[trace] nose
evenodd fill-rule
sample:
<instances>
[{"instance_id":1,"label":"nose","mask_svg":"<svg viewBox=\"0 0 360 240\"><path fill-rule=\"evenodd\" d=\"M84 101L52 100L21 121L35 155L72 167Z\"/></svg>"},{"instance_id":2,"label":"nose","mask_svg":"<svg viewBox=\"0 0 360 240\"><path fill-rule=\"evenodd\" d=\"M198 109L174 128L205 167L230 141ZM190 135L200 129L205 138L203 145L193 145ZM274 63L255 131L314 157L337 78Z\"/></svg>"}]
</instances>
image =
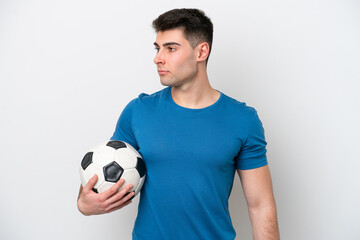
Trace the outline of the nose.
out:
<instances>
[{"instance_id":1,"label":"nose","mask_svg":"<svg viewBox=\"0 0 360 240\"><path fill-rule=\"evenodd\" d=\"M159 50L156 55L154 59L154 63L157 64L163 64L165 63L164 56L161 52L160 50Z\"/></svg>"}]
</instances>

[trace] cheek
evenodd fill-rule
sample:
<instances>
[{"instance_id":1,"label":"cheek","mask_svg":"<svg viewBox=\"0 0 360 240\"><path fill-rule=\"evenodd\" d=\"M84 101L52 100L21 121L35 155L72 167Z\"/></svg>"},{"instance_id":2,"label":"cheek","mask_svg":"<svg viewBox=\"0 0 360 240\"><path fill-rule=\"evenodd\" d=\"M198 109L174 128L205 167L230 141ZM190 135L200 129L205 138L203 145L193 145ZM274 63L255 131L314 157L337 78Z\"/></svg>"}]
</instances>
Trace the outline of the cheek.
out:
<instances>
[{"instance_id":1,"label":"cheek","mask_svg":"<svg viewBox=\"0 0 360 240\"><path fill-rule=\"evenodd\" d=\"M176 60L176 64L179 69L184 70L188 70L188 71L193 69L196 65L196 61L192 55L190 55L186 56L178 57Z\"/></svg>"}]
</instances>

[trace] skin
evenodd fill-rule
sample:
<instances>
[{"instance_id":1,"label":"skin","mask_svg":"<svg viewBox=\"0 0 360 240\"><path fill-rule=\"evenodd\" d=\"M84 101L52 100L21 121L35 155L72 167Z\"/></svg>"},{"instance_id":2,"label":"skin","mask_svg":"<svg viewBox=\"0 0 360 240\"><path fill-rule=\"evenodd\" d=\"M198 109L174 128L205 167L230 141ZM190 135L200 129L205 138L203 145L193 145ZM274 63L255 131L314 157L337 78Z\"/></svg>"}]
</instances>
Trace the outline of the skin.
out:
<instances>
[{"instance_id":1,"label":"skin","mask_svg":"<svg viewBox=\"0 0 360 240\"><path fill-rule=\"evenodd\" d=\"M181 106L194 109L203 108L213 104L219 99L220 93L211 87L206 70L206 60L209 54L209 45L204 42L200 42L197 46L193 48L185 37L182 30L178 29L174 29L157 33L156 41L154 43L157 52L154 61L157 67L161 83L166 86L172 86L171 94L174 101ZM250 170L237 170L248 206L248 210L252 225L253 240L275 240L279 239L279 230L277 220L276 206L273 194L272 183L270 173L268 166L262 167ZM117 191L123 185L122 179L106 192L98 194L94 193L92 189L98 179L95 175L86 185L84 188L80 187L78 202L78 208L85 215L101 214L111 212L119 209L131 203L130 199L133 195L133 193L126 195L132 186L128 186L118 192Z\"/></svg>"},{"instance_id":2,"label":"skin","mask_svg":"<svg viewBox=\"0 0 360 240\"><path fill-rule=\"evenodd\" d=\"M202 108L210 105L217 101L220 96L220 93L211 87L206 70L206 62L209 52L209 45L204 42L199 43L194 49L185 37L182 30L176 29L166 31L157 33L156 40L154 44L157 51L154 61L157 67L159 74L161 83L166 86L172 86L172 91L171 91L173 99L177 104L187 108Z\"/></svg>"},{"instance_id":3,"label":"skin","mask_svg":"<svg viewBox=\"0 0 360 240\"><path fill-rule=\"evenodd\" d=\"M130 184L120 191L118 191L123 184L125 179L121 179L109 189L102 193L95 193L92 189L95 185L98 178L95 174L88 182L84 187L80 186L79 194L77 203L79 211L84 215L88 216L102 214L111 212L122 208L131 203L131 199L134 195L134 191L128 194L125 193L129 192L133 185Z\"/></svg>"},{"instance_id":4,"label":"skin","mask_svg":"<svg viewBox=\"0 0 360 240\"><path fill-rule=\"evenodd\" d=\"M273 195L273 191L271 178L269 168L268 166L264 166L256 169L248 170L237 170L248 206L248 210L252 226L253 240L276 240L280 239L280 237L277 219L277 214L275 200Z\"/></svg>"}]
</instances>

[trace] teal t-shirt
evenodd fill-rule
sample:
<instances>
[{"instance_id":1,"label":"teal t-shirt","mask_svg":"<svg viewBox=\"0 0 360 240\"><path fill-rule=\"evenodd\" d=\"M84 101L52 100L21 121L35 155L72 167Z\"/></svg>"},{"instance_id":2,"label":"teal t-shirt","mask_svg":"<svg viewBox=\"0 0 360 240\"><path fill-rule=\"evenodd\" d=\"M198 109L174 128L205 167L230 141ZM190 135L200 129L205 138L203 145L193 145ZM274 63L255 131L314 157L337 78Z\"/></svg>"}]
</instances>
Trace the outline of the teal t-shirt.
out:
<instances>
[{"instance_id":1,"label":"teal t-shirt","mask_svg":"<svg viewBox=\"0 0 360 240\"><path fill-rule=\"evenodd\" d=\"M171 95L171 87L167 87L162 90L150 95L142 93L125 107L118 121L112 140L122 140L134 146L141 154L145 162L147 170L147 176L141 192L138 212L133 231L133 240L140 240L182 239L189 240L195 239L220 240L234 239L236 234L232 224L228 208L228 201L232 188L235 171L237 169L247 170L267 165L266 150L266 144L263 127L255 109L222 93L219 99L213 105L200 109L192 109L181 107L174 102Z\"/></svg>"}]
</instances>

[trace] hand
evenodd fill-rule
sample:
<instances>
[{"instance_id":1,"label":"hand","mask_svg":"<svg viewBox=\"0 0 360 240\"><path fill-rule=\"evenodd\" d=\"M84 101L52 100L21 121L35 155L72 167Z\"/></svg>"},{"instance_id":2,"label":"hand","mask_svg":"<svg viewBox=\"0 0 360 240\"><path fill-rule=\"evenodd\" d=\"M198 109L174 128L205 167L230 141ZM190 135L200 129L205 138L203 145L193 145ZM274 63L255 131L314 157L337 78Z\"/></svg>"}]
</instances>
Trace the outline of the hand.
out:
<instances>
[{"instance_id":1,"label":"hand","mask_svg":"<svg viewBox=\"0 0 360 240\"><path fill-rule=\"evenodd\" d=\"M132 187L131 183L125 187L125 188L118 192L118 191L125 181L124 179L121 179L109 189L107 191L100 193L96 193L92 190L96 183L98 179L97 175L95 174L82 189L81 185L77 204L79 211L86 216L93 215L108 213L122 208L131 203L131 199L135 193L133 192L127 193Z\"/></svg>"}]
</instances>

